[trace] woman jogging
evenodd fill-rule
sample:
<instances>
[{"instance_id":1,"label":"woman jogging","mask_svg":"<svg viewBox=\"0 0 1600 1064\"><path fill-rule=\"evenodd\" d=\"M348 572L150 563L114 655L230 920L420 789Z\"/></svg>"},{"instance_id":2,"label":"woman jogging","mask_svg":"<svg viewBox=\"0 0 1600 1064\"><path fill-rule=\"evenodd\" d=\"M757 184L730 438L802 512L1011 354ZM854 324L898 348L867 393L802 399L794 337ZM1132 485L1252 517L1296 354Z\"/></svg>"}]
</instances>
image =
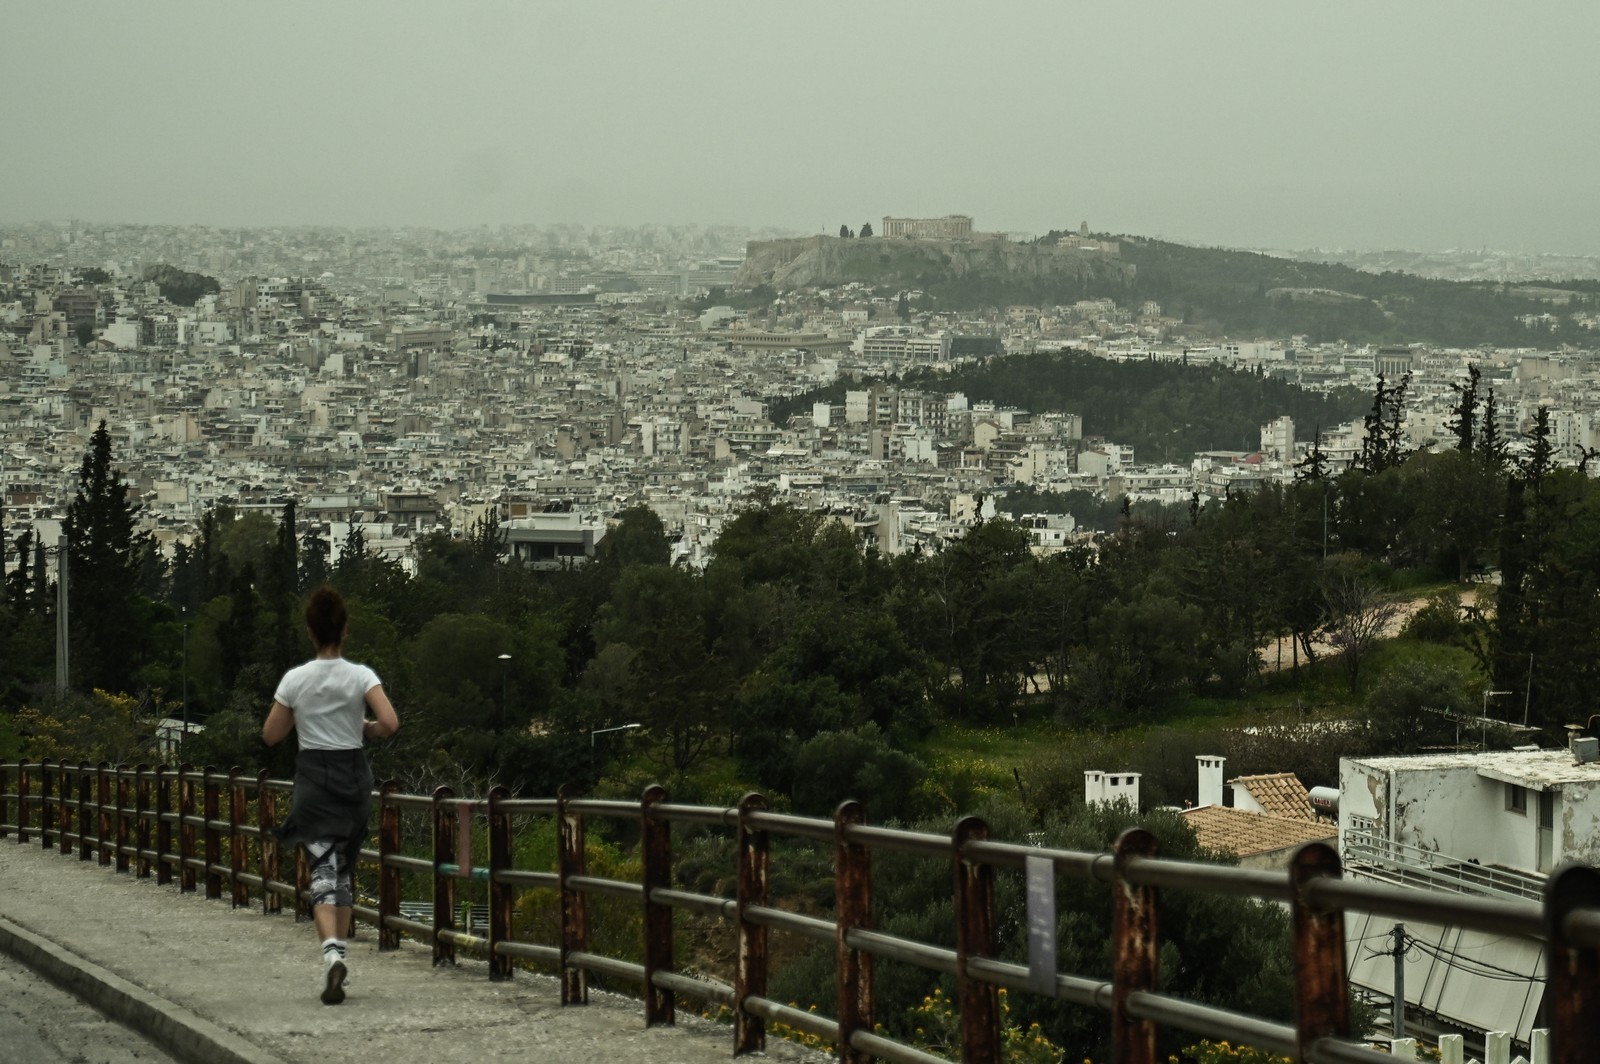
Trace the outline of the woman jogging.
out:
<instances>
[{"instance_id":1,"label":"woman jogging","mask_svg":"<svg viewBox=\"0 0 1600 1064\"><path fill-rule=\"evenodd\" d=\"M275 745L297 729L299 738L291 812L276 833L283 842L304 847L309 857L314 924L322 943L321 1002L331 1005L343 1002L350 969L345 940L353 928L353 872L368 829L373 781L363 750L364 741L393 735L399 728L398 718L375 673L370 668L344 660L341 650L349 626L345 604L337 591L323 586L310 595L304 617L317 654L312 660L288 671L280 682L261 734L267 745Z\"/></svg>"}]
</instances>

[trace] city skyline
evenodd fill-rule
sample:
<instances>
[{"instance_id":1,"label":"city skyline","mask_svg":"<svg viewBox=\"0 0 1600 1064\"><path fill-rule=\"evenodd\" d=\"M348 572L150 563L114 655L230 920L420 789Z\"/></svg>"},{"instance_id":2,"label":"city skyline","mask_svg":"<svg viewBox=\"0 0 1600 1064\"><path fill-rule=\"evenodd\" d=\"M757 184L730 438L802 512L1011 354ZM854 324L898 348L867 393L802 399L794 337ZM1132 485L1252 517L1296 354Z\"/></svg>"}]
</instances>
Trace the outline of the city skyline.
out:
<instances>
[{"instance_id":1,"label":"city skyline","mask_svg":"<svg viewBox=\"0 0 1600 1064\"><path fill-rule=\"evenodd\" d=\"M380 21L369 8L286 5L251 11L172 2L126 9L68 3L13 13L3 67L14 143L32 147L5 177L0 222L66 219L229 226L709 223L823 232L890 214L970 213L992 229L1038 233L1088 220L1095 231L1142 233L1195 243L1280 248L1478 247L1590 254L1600 252L1600 223L1581 211L1597 152L1576 122L1600 79L1582 53L1600 22L1588 5L1550 3L1527 9L1347 5L1330 14L1240 2L1194 8L1014 4L994 13L951 6L810 7L796 14L704 3L666 9L627 4L598 10L510 5L387 5Z\"/></svg>"}]
</instances>

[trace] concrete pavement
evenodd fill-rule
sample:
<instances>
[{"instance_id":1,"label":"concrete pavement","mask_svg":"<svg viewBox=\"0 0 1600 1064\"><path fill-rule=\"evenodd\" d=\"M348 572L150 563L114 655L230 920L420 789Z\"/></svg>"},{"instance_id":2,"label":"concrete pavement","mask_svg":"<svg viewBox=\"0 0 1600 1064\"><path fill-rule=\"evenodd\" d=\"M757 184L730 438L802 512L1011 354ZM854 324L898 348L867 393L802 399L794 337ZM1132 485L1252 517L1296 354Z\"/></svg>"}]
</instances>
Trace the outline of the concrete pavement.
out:
<instances>
[{"instance_id":1,"label":"concrete pavement","mask_svg":"<svg viewBox=\"0 0 1600 1064\"><path fill-rule=\"evenodd\" d=\"M0 947L109 1015L148 1034L174 1058L208 1064L402 1064L409 1062L536 1060L562 1064L722 1064L733 1059L731 1028L685 1015L696 1003L680 1001L678 1027L646 1029L639 1001L591 991L590 1005L562 1008L556 979L519 971L510 982L490 983L485 962L468 958L455 967L433 968L427 947L408 942L398 951L378 954L373 930L364 926L350 950L354 984L343 1006L320 1005L320 949L310 923L231 906L103 867L0 837ZM766 1059L798 1063L828 1058L772 1038Z\"/></svg>"}]
</instances>

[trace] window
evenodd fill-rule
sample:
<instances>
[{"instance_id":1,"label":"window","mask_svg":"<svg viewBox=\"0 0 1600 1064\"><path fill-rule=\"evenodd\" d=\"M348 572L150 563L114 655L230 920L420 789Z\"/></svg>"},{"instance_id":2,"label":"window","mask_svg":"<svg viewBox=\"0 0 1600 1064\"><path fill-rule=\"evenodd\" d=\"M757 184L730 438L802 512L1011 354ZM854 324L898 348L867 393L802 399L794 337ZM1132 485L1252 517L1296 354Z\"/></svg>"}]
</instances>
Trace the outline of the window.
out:
<instances>
[{"instance_id":1,"label":"window","mask_svg":"<svg viewBox=\"0 0 1600 1064\"><path fill-rule=\"evenodd\" d=\"M1527 794L1526 789L1518 785L1506 783L1506 809L1517 814L1526 815L1527 809Z\"/></svg>"}]
</instances>

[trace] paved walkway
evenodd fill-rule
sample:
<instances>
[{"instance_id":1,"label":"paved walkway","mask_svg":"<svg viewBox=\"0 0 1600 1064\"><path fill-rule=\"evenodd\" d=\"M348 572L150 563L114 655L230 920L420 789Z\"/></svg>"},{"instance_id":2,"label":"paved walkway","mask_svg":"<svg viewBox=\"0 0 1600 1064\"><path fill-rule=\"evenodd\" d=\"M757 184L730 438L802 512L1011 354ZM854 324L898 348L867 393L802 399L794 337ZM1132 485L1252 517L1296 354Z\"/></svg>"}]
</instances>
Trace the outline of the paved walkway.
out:
<instances>
[{"instance_id":1,"label":"paved walkway","mask_svg":"<svg viewBox=\"0 0 1600 1064\"><path fill-rule=\"evenodd\" d=\"M589 1006L562 1008L556 979L519 971L510 982L490 983L485 962L471 959L436 970L426 947L408 942L399 951L378 954L373 929L364 926L351 950L354 984L343 1006L320 1005L320 955L312 927L286 913L270 916L146 881L5 837L0 839L0 947L112 1016L146 1032L173 1057L208 1064L402 1064L413 1062L547 1061L557 1064L721 1064L732 1061L732 1029L684 1014L694 1004L680 1001L678 1027L648 1029L639 1001L591 991ZM772 1038L766 1059L797 1062L821 1059L811 1052Z\"/></svg>"}]
</instances>

